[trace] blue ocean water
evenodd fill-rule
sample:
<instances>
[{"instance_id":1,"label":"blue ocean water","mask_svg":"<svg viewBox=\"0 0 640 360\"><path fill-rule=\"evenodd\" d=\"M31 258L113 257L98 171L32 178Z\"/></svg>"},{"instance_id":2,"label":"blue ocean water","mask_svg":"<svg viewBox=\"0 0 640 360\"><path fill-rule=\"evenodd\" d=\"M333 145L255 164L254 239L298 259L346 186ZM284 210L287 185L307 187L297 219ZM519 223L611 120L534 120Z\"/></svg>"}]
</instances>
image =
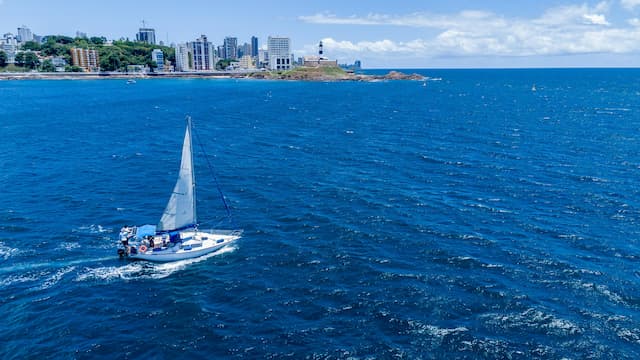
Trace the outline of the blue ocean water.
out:
<instances>
[{"instance_id":1,"label":"blue ocean water","mask_svg":"<svg viewBox=\"0 0 640 360\"><path fill-rule=\"evenodd\" d=\"M238 80L140 80L129 86L122 80L78 81L0 81L0 186L2 190L0 221L0 358L156 358L179 359L238 358L301 358L636 359L640 354L640 69L577 69L573 70L418 70L437 80L359 83L290 82ZM185 115L191 116L244 237L233 246L206 258L167 264L122 261L117 258L117 232L122 225L156 223L172 189L178 170ZM199 216L214 223L226 215L201 153L196 154Z\"/></svg>"}]
</instances>

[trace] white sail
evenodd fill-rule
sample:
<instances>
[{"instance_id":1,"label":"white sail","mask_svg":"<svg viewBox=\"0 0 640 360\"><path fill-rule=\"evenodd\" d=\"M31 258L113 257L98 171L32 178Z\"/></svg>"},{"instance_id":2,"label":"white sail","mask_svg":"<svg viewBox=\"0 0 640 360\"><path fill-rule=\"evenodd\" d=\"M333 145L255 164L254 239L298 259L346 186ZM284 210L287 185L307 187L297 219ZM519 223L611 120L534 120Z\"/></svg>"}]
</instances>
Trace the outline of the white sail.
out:
<instances>
[{"instance_id":1,"label":"white sail","mask_svg":"<svg viewBox=\"0 0 640 360\"><path fill-rule=\"evenodd\" d=\"M183 144L181 164L178 179L175 185L173 192L157 227L157 231L169 231L191 227L196 224L195 184L193 168L193 163L191 133L191 119L187 118L188 122Z\"/></svg>"}]
</instances>

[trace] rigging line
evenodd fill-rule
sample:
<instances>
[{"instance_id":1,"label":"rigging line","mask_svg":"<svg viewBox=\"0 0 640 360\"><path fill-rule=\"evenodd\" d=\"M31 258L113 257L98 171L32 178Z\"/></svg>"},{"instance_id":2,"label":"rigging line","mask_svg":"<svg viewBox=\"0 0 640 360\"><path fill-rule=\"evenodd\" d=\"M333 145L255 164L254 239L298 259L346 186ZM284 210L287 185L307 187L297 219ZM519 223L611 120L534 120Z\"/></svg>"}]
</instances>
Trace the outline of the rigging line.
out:
<instances>
[{"instance_id":1,"label":"rigging line","mask_svg":"<svg viewBox=\"0 0 640 360\"><path fill-rule=\"evenodd\" d=\"M202 141L201 141L197 132L194 127L192 121L192 129L198 143L205 158L210 171L214 179L218 192L223 203L225 207L226 212L231 224L234 228L238 228L237 227L233 218L229 207L220 187L218 180L213 167L205 150Z\"/></svg>"}]
</instances>

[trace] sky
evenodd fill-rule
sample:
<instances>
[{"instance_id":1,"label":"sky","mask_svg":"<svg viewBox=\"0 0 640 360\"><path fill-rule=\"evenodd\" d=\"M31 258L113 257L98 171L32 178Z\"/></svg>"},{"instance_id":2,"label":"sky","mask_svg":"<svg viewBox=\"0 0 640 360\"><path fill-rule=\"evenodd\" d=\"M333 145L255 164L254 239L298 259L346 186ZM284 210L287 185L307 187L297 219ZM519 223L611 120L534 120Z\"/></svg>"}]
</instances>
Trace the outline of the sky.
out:
<instances>
[{"instance_id":1,"label":"sky","mask_svg":"<svg viewBox=\"0 0 640 360\"><path fill-rule=\"evenodd\" d=\"M191 41L204 34L216 45L220 45L226 36L237 36L239 44L250 41L251 36L257 36L263 47L268 36L290 36L293 56L316 55L318 41L323 41L326 56L345 64L361 59L364 68L510 68L533 67L640 67L640 0L616 0L594 1L561 0L513 1L497 0L475 1L447 0L374 0L370 1L334 0L308 1L301 0L272 2L247 0L241 1L173 0L110 0L106 1L68 0L0 0L0 34L17 32L17 27L25 25L38 35L56 34L74 36L77 30L91 36L104 36L110 39L133 38L143 22L156 30L156 38L168 44Z\"/></svg>"}]
</instances>

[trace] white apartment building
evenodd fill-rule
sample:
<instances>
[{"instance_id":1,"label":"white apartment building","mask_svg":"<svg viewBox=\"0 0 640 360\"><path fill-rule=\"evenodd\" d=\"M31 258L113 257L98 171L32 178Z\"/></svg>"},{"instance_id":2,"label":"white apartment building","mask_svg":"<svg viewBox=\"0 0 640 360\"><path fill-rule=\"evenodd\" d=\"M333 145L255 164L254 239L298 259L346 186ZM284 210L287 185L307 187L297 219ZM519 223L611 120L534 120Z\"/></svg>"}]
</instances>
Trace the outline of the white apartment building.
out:
<instances>
[{"instance_id":1,"label":"white apartment building","mask_svg":"<svg viewBox=\"0 0 640 360\"><path fill-rule=\"evenodd\" d=\"M29 41L33 41L34 37L32 32L30 29L23 25L23 26L18 28L17 41L23 44Z\"/></svg>"},{"instance_id":2,"label":"white apartment building","mask_svg":"<svg viewBox=\"0 0 640 360\"><path fill-rule=\"evenodd\" d=\"M15 57L17 50L17 40L14 35L10 33L6 33L0 40L0 49L6 53L7 57L7 64L11 64L15 63Z\"/></svg>"},{"instance_id":3,"label":"white apartment building","mask_svg":"<svg viewBox=\"0 0 640 360\"><path fill-rule=\"evenodd\" d=\"M188 44L191 49L193 57L193 70L198 71L211 71L215 70L215 56L212 43L208 42L206 35L201 35L201 37L194 42Z\"/></svg>"},{"instance_id":4,"label":"white apartment building","mask_svg":"<svg viewBox=\"0 0 640 360\"><path fill-rule=\"evenodd\" d=\"M290 70L292 67L292 58L290 48L290 38L282 37L273 37L269 36L267 45L268 49L269 69L274 70Z\"/></svg>"},{"instance_id":5,"label":"white apartment building","mask_svg":"<svg viewBox=\"0 0 640 360\"><path fill-rule=\"evenodd\" d=\"M173 48L175 48L176 70L181 72L190 71L193 69L193 55L190 48L187 44L178 44Z\"/></svg>"},{"instance_id":6,"label":"white apartment building","mask_svg":"<svg viewBox=\"0 0 640 360\"><path fill-rule=\"evenodd\" d=\"M164 56L162 50L158 49L154 49L152 52L152 60L157 66L157 71L161 71L160 72L164 71Z\"/></svg>"},{"instance_id":7,"label":"white apartment building","mask_svg":"<svg viewBox=\"0 0 640 360\"><path fill-rule=\"evenodd\" d=\"M211 71L215 70L216 57L214 51L213 43L208 42L206 35L201 35L201 37L195 41L184 44L178 44L174 46L175 51L176 63L175 70L180 72L195 71Z\"/></svg>"}]
</instances>

